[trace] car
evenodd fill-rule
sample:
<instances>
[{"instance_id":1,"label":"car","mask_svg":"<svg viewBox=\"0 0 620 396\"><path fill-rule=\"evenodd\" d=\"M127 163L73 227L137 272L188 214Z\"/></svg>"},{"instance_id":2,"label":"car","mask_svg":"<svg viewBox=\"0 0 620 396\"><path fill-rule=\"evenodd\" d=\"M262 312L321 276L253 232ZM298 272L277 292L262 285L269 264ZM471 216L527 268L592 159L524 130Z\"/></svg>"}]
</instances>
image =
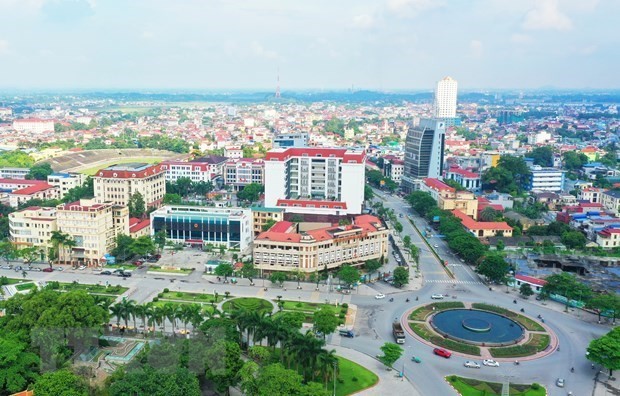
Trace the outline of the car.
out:
<instances>
[{"instance_id":1,"label":"car","mask_svg":"<svg viewBox=\"0 0 620 396\"><path fill-rule=\"evenodd\" d=\"M436 244L435 243L434 248L439 248L439 246L440 245Z\"/></svg>"},{"instance_id":2,"label":"car","mask_svg":"<svg viewBox=\"0 0 620 396\"><path fill-rule=\"evenodd\" d=\"M100 275L110 275L112 274L111 271L105 270L103 271L102 272L101 270Z\"/></svg>"},{"instance_id":3,"label":"car","mask_svg":"<svg viewBox=\"0 0 620 396\"><path fill-rule=\"evenodd\" d=\"M563 388L565 384L565 380L562 378L557 378L556 383L557 386Z\"/></svg>"},{"instance_id":4,"label":"car","mask_svg":"<svg viewBox=\"0 0 620 396\"><path fill-rule=\"evenodd\" d=\"M491 367L499 367L499 363L498 362L491 359L487 359L483 360L483 365Z\"/></svg>"},{"instance_id":5,"label":"car","mask_svg":"<svg viewBox=\"0 0 620 396\"><path fill-rule=\"evenodd\" d=\"M83 270L87 267L83 265L82 265L78 267L78 270Z\"/></svg>"},{"instance_id":6,"label":"car","mask_svg":"<svg viewBox=\"0 0 620 396\"><path fill-rule=\"evenodd\" d=\"M470 368L481 368L480 364L474 361L466 361L464 364L465 367Z\"/></svg>"},{"instance_id":7,"label":"car","mask_svg":"<svg viewBox=\"0 0 620 396\"><path fill-rule=\"evenodd\" d=\"M452 353L449 351L445 349L441 348L434 348L433 351L434 354L445 358L450 358Z\"/></svg>"},{"instance_id":8,"label":"car","mask_svg":"<svg viewBox=\"0 0 620 396\"><path fill-rule=\"evenodd\" d=\"M400 216L398 217L403 218L404 217L402 213L398 215Z\"/></svg>"},{"instance_id":9,"label":"car","mask_svg":"<svg viewBox=\"0 0 620 396\"><path fill-rule=\"evenodd\" d=\"M2 269L9 270L13 268L13 266L11 265L5 265L1 267Z\"/></svg>"},{"instance_id":10,"label":"car","mask_svg":"<svg viewBox=\"0 0 620 396\"><path fill-rule=\"evenodd\" d=\"M45 268L41 271L44 272L53 272L53 269L49 267Z\"/></svg>"},{"instance_id":11,"label":"car","mask_svg":"<svg viewBox=\"0 0 620 396\"><path fill-rule=\"evenodd\" d=\"M35 267L36 268L31 268L31 270L36 272L40 272L42 271L41 268Z\"/></svg>"},{"instance_id":12,"label":"car","mask_svg":"<svg viewBox=\"0 0 620 396\"><path fill-rule=\"evenodd\" d=\"M121 273L119 273L118 276L121 277L125 278L130 277L131 277L131 273L127 273L123 272Z\"/></svg>"},{"instance_id":13,"label":"car","mask_svg":"<svg viewBox=\"0 0 620 396\"><path fill-rule=\"evenodd\" d=\"M379 294L375 295L375 299L384 299L385 297L385 295L381 293L377 293Z\"/></svg>"},{"instance_id":14,"label":"car","mask_svg":"<svg viewBox=\"0 0 620 396\"><path fill-rule=\"evenodd\" d=\"M137 260L133 262L133 265L138 266L143 264L145 262L141 260Z\"/></svg>"},{"instance_id":15,"label":"car","mask_svg":"<svg viewBox=\"0 0 620 396\"><path fill-rule=\"evenodd\" d=\"M433 294L432 296L431 294L431 299L442 299L445 297L441 294Z\"/></svg>"},{"instance_id":16,"label":"car","mask_svg":"<svg viewBox=\"0 0 620 396\"><path fill-rule=\"evenodd\" d=\"M54 270L57 271L62 271L65 269L62 267L54 267Z\"/></svg>"},{"instance_id":17,"label":"car","mask_svg":"<svg viewBox=\"0 0 620 396\"><path fill-rule=\"evenodd\" d=\"M122 273L124 270L124 268L120 268L116 269L113 271L112 272L113 274Z\"/></svg>"}]
</instances>

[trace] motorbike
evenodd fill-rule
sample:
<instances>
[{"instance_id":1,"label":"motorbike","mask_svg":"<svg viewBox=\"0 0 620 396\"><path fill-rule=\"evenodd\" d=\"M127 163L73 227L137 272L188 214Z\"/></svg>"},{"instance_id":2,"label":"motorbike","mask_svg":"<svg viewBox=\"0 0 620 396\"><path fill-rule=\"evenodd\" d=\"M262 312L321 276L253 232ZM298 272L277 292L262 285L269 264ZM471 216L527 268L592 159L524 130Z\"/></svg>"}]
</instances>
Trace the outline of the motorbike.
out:
<instances>
[{"instance_id":1,"label":"motorbike","mask_svg":"<svg viewBox=\"0 0 620 396\"><path fill-rule=\"evenodd\" d=\"M513 299L513 303L516 304L517 304L516 298L514 301Z\"/></svg>"},{"instance_id":2,"label":"motorbike","mask_svg":"<svg viewBox=\"0 0 620 396\"><path fill-rule=\"evenodd\" d=\"M406 301L407 302L411 301L407 298Z\"/></svg>"},{"instance_id":3,"label":"motorbike","mask_svg":"<svg viewBox=\"0 0 620 396\"><path fill-rule=\"evenodd\" d=\"M417 363L421 363L421 359L420 359L417 357L414 356L410 359L414 362Z\"/></svg>"},{"instance_id":4,"label":"motorbike","mask_svg":"<svg viewBox=\"0 0 620 396\"><path fill-rule=\"evenodd\" d=\"M392 298L390 298L389 301L392 302L395 300Z\"/></svg>"},{"instance_id":5,"label":"motorbike","mask_svg":"<svg viewBox=\"0 0 620 396\"><path fill-rule=\"evenodd\" d=\"M522 309L521 307L520 312L524 313L525 312L523 307Z\"/></svg>"}]
</instances>

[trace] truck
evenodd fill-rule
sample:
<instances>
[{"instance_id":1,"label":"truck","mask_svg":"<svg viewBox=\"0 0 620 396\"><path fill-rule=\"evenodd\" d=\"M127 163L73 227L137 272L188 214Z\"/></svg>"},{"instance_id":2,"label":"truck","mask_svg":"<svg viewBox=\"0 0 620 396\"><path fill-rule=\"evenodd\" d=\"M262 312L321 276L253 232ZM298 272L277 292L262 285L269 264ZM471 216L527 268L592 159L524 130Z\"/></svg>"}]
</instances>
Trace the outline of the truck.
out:
<instances>
[{"instance_id":1,"label":"truck","mask_svg":"<svg viewBox=\"0 0 620 396\"><path fill-rule=\"evenodd\" d=\"M393 335L397 344L404 344L405 342L405 333L402 327L401 323L396 321L397 322L394 322L392 326L393 328Z\"/></svg>"}]
</instances>

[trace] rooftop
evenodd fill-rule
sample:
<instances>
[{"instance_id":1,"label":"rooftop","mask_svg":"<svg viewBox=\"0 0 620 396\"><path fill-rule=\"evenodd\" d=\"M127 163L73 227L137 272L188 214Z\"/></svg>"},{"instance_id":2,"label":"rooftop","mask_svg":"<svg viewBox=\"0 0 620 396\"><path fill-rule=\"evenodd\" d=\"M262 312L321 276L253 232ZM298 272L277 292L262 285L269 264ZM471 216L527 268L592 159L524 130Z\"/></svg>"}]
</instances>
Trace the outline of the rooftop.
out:
<instances>
[{"instance_id":1,"label":"rooftop","mask_svg":"<svg viewBox=\"0 0 620 396\"><path fill-rule=\"evenodd\" d=\"M126 163L122 164L118 164L112 165L104 169L105 170L122 171L141 171L147 169L150 165L146 163Z\"/></svg>"},{"instance_id":2,"label":"rooftop","mask_svg":"<svg viewBox=\"0 0 620 396\"><path fill-rule=\"evenodd\" d=\"M474 220L465 214L458 210L453 210L452 213L461 220L464 227L470 230L513 230L506 222L479 222Z\"/></svg>"}]
</instances>

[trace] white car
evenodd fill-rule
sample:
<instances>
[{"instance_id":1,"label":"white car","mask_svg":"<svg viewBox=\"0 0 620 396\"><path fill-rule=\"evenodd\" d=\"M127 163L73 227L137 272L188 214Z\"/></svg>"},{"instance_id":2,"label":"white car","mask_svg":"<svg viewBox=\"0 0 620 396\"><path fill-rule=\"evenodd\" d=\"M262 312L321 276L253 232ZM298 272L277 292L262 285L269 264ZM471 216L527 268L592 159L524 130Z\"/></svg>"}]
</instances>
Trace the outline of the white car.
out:
<instances>
[{"instance_id":1,"label":"white car","mask_svg":"<svg viewBox=\"0 0 620 396\"><path fill-rule=\"evenodd\" d=\"M498 362L491 359L487 359L483 360L483 365L491 367L499 367L499 363Z\"/></svg>"},{"instance_id":2,"label":"white car","mask_svg":"<svg viewBox=\"0 0 620 396\"><path fill-rule=\"evenodd\" d=\"M381 293L380 293L376 295L375 294L375 299L384 299L385 297L385 295Z\"/></svg>"},{"instance_id":3,"label":"white car","mask_svg":"<svg viewBox=\"0 0 620 396\"><path fill-rule=\"evenodd\" d=\"M435 243L434 248L439 248L439 246L440 245L436 244Z\"/></svg>"},{"instance_id":4,"label":"white car","mask_svg":"<svg viewBox=\"0 0 620 396\"><path fill-rule=\"evenodd\" d=\"M82 266L79 267L78 270L84 270L86 267L82 265Z\"/></svg>"},{"instance_id":5,"label":"white car","mask_svg":"<svg viewBox=\"0 0 620 396\"><path fill-rule=\"evenodd\" d=\"M479 369L481 367L480 364L474 361L466 361L464 364L465 367L472 368L477 368Z\"/></svg>"},{"instance_id":6,"label":"white car","mask_svg":"<svg viewBox=\"0 0 620 396\"><path fill-rule=\"evenodd\" d=\"M432 296L431 294L431 299L442 299L445 297L441 294L433 294Z\"/></svg>"}]
</instances>

